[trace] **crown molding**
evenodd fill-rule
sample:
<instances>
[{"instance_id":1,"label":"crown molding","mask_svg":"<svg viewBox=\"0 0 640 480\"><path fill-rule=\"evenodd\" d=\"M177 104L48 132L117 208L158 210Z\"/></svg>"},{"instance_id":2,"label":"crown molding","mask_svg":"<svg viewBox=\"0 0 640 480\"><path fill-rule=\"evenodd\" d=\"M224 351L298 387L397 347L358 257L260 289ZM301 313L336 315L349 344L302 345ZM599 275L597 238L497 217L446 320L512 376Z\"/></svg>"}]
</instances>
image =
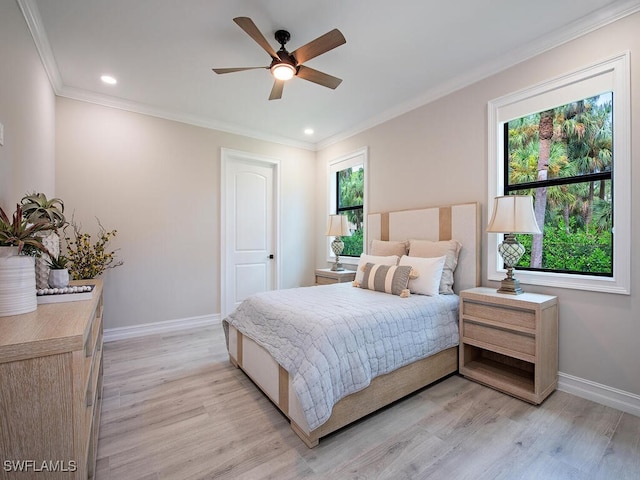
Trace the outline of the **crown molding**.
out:
<instances>
[{"instance_id":1,"label":"crown molding","mask_svg":"<svg viewBox=\"0 0 640 480\"><path fill-rule=\"evenodd\" d=\"M486 63L480 67L465 73L427 91L418 97L397 105L357 125L350 129L316 143L316 149L320 150L414 110L452 93L498 73L559 46L574 40L616 21L640 11L640 2L636 0L627 0L606 6L572 23L550 35L545 35L540 42L531 45L527 48L514 50L495 61Z\"/></svg>"},{"instance_id":2,"label":"crown molding","mask_svg":"<svg viewBox=\"0 0 640 480\"><path fill-rule=\"evenodd\" d=\"M307 150L315 151L316 147L314 143L297 141L290 138L267 134L263 132L246 128L241 126L220 122L210 118L186 114L182 112L166 110L145 104L130 101L107 95L99 94L76 88L63 86L57 93L58 96L141 114L178 122L250 138Z\"/></svg>"},{"instance_id":3,"label":"crown molding","mask_svg":"<svg viewBox=\"0 0 640 480\"><path fill-rule=\"evenodd\" d=\"M16 0L26 22L31 34L44 67L54 91L57 95L63 85L57 64L42 22L38 7L37 6L35 0Z\"/></svg>"},{"instance_id":4,"label":"crown molding","mask_svg":"<svg viewBox=\"0 0 640 480\"><path fill-rule=\"evenodd\" d=\"M162 109L138 103L65 86L62 79L36 4L35 0L16 0L21 10L33 38L46 72L56 95L184 123L256 139L313 151L318 151L425 105L560 45L564 44L634 13L640 11L640 2L636 0L627 0L611 4L570 24L554 34L544 36L542 40L528 48L515 50L495 61L486 64L425 92L420 96L397 105L345 131L315 143L298 141L291 138L271 135L237 125L229 124L210 119Z\"/></svg>"}]
</instances>

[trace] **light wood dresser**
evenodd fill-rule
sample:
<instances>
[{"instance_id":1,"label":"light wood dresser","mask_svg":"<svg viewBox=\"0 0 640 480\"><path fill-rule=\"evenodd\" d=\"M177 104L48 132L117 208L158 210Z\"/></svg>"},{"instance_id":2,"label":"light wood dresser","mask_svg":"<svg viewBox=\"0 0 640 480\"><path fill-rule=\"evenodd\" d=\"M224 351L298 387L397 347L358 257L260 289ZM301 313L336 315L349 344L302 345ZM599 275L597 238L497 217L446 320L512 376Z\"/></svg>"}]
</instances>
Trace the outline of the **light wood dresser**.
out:
<instances>
[{"instance_id":1,"label":"light wood dresser","mask_svg":"<svg viewBox=\"0 0 640 480\"><path fill-rule=\"evenodd\" d=\"M102 314L103 308L101 280L82 281L95 284L91 299L86 300L38 305L36 312L0 318L0 479L50 478L85 479L94 477L102 392L102 351L103 333Z\"/></svg>"},{"instance_id":2,"label":"light wood dresser","mask_svg":"<svg viewBox=\"0 0 640 480\"><path fill-rule=\"evenodd\" d=\"M530 293L516 295L500 294L494 289L481 287L462 291L460 296L459 325L460 329L459 372L466 377L534 404L539 404L557 388L558 358L558 308L557 297Z\"/></svg>"}]
</instances>

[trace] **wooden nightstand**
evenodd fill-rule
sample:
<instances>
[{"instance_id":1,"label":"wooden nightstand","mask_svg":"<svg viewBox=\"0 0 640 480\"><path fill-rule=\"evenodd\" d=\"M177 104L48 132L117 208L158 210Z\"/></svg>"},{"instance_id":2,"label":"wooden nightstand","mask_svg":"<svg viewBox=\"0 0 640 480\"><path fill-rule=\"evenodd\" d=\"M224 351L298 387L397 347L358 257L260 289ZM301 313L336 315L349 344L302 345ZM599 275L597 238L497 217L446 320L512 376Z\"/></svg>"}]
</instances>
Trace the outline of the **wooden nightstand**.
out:
<instances>
[{"instance_id":1,"label":"wooden nightstand","mask_svg":"<svg viewBox=\"0 0 640 480\"><path fill-rule=\"evenodd\" d=\"M459 326L460 330L459 371L465 377L532 403L539 404L557 388L558 356L558 306L557 297L530 293L515 295L498 294L494 288L474 288L460 292Z\"/></svg>"},{"instance_id":2,"label":"wooden nightstand","mask_svg":"<svg viewBox=\"0 0 640 480\"><path fill-rule=\"evenodd\" d=\"M315 269L315 281L316 285L324 285L328 284L349 282L354 281L356 272L352 270L334 271L330 269Z\"/></svg>"}]
</instances>

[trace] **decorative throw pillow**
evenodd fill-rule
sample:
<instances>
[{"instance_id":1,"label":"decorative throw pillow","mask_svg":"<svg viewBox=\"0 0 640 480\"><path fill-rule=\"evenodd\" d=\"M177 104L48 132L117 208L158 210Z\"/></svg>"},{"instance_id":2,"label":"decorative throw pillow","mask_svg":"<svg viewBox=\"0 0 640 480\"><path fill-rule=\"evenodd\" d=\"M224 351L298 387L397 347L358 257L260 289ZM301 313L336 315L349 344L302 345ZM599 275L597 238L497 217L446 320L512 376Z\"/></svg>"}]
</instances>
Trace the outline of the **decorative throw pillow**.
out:
<instances>
[{"instance_id":1,"label":"decorative throw pillow","mask_svg":"<svg viewBox=\"0 0 640 480\"><path fill-rule=\"evenodd\" d=\"M364 269L363 279L359 286L363 288L396 295L403 297L408 297L410 292L407 288L412 267L410 266L392 266L367 263Z\"/></svg>"},{"instance_id":2,"label":"decorative throw pillow","mask_svg":"<svg viewBox=\"0 0 640 480\"><path fill-rule=\"evenodd\" d=\"M400 257L396 255L386 256L376 256L362 253L356 271L355 282L361 282L363 277L364 267L367 263L372 263L386 265L397 265L398 261Z\"/></svg>"},{"instance_id":3,"label":"decorative throw pillow","mask_svg":"<svg viewBox=\"0 0 640 480\"><path fill-rule=\"evenodd\" d=\"M408 287L411 293L425 295L434 296L439 294L440 283L445 262L446 256L430 258L410 257L405 255L400 258L399 266L411 266L418 274L415 278L410 276Z\"/></svg>"},{"instance_id":4,"label":"decorative throw pillow","mask_svg":"<svg viewBox=\"0 0 640 480\"><path fill-rule=\"evenodd\" d=\"M391 241L375 240L371 240L369 247L369 254L379 256L384 256L397 255L399 258L407 254L408 250L408 242L404 241Z\"/></svg>"},{"instance_id":5,"label":"decorative throw pillow","mask_svg":"<svg viewBox=\"0 0 640 480\"><path fill-rule=\"evenodd\" d=\"M432 258L435 257L446 256L446 258L440 283L439 294L453 294L454 272L457 265L459 253L462 246L458 241L454 240L442 241L414 240L410 240L409 256L414 257Z\"/></svg>"}]
</instances>

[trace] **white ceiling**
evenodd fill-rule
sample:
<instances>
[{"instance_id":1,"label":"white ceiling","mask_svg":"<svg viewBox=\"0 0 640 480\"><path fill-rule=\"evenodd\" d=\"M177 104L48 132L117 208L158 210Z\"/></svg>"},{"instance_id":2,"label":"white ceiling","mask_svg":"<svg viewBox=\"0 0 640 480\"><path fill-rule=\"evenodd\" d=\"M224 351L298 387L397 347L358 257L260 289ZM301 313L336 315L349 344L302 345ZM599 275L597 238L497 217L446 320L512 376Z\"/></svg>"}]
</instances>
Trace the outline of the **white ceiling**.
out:
<instances>
[{"instance_id":1,"label":"white ceiling","mask_svg":"<svg viewBox=\"0 0 640 480\"><path fill-rule=\"evenodd\" d=\"M454 1L414 0L17 0L22 8L57 94L311 149L328 144L393 117L628 14L640 10L639 0L460 0ZM286 83L282 100L268 100L273 81L267 69L220 75L213 74L211 67L267 66L271 58L231 20L238 16L249 16L277 50L274 31L286 28L292 35L287 47L291 51L336 27L342 32L348 43L307 62L307 66L344 79L336 91L296 78ZM106 72L118 78L117 86L103 85L99 77ZM316 132L310 136L302 131L309 126Z\"/></svg>"}]
</instances>

